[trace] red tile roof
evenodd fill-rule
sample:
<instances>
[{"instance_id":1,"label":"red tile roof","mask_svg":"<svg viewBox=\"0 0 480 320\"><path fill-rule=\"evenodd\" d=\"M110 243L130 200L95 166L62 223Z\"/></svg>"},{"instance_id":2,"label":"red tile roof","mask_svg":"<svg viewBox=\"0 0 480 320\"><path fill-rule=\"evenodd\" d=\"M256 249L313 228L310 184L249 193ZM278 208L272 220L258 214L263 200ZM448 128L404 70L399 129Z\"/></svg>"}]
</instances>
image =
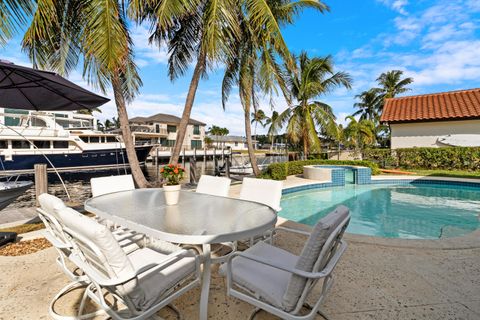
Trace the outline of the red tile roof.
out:
<instances>
[{"instance_id":1,"label":"red tile roof","mask_svg":"<svg viewBox=\"0 0 480 320\"><path fill-rule=\"evenodd\" d=\"M414 96L386 99L381 119L382 122L407 122L430 121L443 121L465 119L480 118L480 88L475 89L464 90Z\"/></svg>"}]
</instances>

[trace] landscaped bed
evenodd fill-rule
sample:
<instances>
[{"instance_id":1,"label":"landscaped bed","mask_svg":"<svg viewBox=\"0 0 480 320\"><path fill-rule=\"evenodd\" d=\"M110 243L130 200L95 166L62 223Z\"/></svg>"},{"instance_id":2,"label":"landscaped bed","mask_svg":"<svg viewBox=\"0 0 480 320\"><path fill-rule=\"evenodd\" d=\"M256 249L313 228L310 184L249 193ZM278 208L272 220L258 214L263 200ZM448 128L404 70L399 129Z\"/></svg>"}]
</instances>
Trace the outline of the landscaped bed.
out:
<instances>
[{"instance_id":1,"label":"landscaped bed","mask_svg":"<svg viewBox=\"0 0 480 320\"><path fill-rule=\"evenodd\" d=\"M0 248L0 256L18 256L30 254L34 253L52 246L51 243L44 238L37 238L39 239L26 240L8 244Z\"/></svg>"}]
</instances>

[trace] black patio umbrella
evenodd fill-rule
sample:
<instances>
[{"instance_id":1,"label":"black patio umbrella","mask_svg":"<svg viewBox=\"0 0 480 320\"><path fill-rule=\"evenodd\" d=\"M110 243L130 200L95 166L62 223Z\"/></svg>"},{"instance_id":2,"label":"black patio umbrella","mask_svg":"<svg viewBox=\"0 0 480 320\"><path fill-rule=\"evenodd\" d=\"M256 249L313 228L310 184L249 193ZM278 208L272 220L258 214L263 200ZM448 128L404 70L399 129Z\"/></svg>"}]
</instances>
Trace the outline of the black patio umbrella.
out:
<instances>
[{"instance_id":1,"label":"black patio umbrella","mask_svg":"<svg viewBox=\"0 0 480 320\"><path fill-rule=\"evenodd\" d=\"M94 109L106 103L109 99L93 93L52 72L38 70L26 67L16 65L7 61L0 60L0 107L41 111L64 111L86 109Z\"/></svg>"}]
</instances>

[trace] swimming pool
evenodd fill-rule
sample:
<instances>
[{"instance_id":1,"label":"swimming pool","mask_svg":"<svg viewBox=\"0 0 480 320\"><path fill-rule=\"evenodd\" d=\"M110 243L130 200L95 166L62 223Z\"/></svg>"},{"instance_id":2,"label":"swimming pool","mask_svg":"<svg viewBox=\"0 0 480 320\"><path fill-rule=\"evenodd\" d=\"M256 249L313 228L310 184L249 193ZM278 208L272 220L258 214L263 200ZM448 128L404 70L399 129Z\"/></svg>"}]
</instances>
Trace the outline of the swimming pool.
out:
<instances>
[{"instance_id":1,"label":"swimming pool","mask_svg":"<svg viewBox=\"0 0 480 320\"><path fill-rule=\"evenodd\" d=\"M342 187L322 188L295 192L283 195L281 204L282 210L279 215L290 220L310 225L314 225L319 219L330 212L337 206L342 204L350 208L352 217L347 232L358 234L390 238L421 239L437 239L464 235L480 227L480 187L458 186L435 184L413 184L391 185L379 184L361 185L347 184Z\"/></svg>"}]
</instances>

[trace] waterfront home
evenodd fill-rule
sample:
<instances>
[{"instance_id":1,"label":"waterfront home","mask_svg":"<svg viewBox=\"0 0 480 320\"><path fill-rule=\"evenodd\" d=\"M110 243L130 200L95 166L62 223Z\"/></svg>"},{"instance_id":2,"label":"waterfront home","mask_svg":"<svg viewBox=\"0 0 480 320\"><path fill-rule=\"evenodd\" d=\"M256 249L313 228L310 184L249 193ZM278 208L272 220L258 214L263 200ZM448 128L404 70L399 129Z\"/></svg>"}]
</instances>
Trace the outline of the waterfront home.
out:
<instances>
[{"instance_id":1,"label":"waterfront home","mask_svg":"<svg viewBox=\"0 0 480 320\"><path fill-rule=\"evenodd\" d=\"M135 117L130 119L130 121L135 138L136 143L138 143L142 140L146 141L147 140L151 143L159 143L162 147L169 148L173 147L176 141L177 131L181 119L179 117L172 115L160 113L147 117ZM197 120L190 118L186 134L182 148L187 150L203 148L203 143L205 136L205 128L206 124Z\"/></svg>"},{"instance_id":2,"label":"waterfront home","mask_svg":"<svg viewBox=\"0 0 480 320\"><path fill-rule=\"evenodd\" d=\"M230 148L233 150L237 151L248 150L247 142L245 137L239 136L235 136L231 135L227 136L212 135L208 137L212 140L212 143L215 147L220 148Z\"/></svg>"},{"instance_id":3,"label":"waterfront home","mask_svg":"<svg viewBox=\"0 0 480 320\"><path fill-rule=\"evenodd\" d=\"M480 89L473 89L429 94L387 99L384 107L381 122L388 124L391 130L391 148L432 147L465 146L480 146Z\"/></svg>"}]
</instances>

